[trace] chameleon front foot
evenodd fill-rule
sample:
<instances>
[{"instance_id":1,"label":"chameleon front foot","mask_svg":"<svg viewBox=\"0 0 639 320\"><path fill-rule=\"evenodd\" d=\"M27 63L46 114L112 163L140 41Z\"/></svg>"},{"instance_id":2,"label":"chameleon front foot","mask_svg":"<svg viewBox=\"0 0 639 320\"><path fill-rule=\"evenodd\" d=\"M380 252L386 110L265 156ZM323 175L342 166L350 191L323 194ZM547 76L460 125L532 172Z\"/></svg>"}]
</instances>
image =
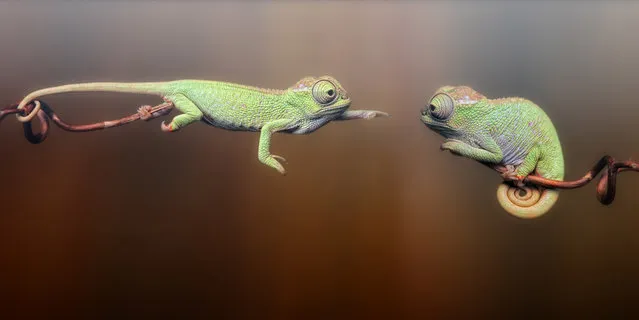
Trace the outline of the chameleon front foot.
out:
<instances>
[{"instance_id":1,"label":"chameleon front foot","mask_svg":"<svg viewBox=\"0 0 639 320\"><path fill-rule=\"evenodd\" d=\"M461 152L457 149L463 144L459 141L451 139L447 139L445 142L440 145L440 150L443 151L448 151L453 155L458 156L462 156Z\"/></svg>"},{"instance_id":2,"label":"chameleon front foot","mask_svg":"<svg viewBox=\"0 0 639 320\"><path fill-rule=\"evenodd\" d=\"M282 165L279 161L281 161L287 164L287 160L283 157L276 155L267 155L269 156L262 157L261 156L259 160L264 164L275 169L283 175L286 175L286 171Z\"/></svg>"}]
</instances>

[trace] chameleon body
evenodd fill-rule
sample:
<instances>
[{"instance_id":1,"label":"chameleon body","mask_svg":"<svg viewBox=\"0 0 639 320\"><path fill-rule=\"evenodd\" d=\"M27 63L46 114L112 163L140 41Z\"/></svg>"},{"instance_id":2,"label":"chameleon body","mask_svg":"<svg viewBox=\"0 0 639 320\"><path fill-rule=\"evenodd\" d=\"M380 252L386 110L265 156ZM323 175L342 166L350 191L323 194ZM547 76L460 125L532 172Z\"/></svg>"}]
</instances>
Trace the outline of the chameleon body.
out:
<instances>
[{"instance_id":1,"label":"chameleon body","mask_svg":"<svg viewBox=\"0 0 639 320\"><path fill-rule=\"evenodd\" d=\"M258 160L285 175L285 170L278 160L286 161L283 157L270 154L270 145L271 135L276 132L295 134L308 134L334 120L370 119L376 117L389 115L383 112L368 110L347 110L352 102L347 93L337 80L330 76L304 77L292 86L284 90L266 89L225 82L201 80L180 80L164 82L122 83L103 82L72 84L42 89L28 94L17 107L22 110L28 103L41 96L69 92L119 92L158 95L176 107L182 113L173 118L168 125L162 122L161 129L166 132L175 132L197 121L202 121L212 126L233 131L257 131L261 132L258 150ZM32 112L25 116L17 115L18 119L22 122L30 121L36 114L40 106L37 102ZM151 106L143 106L138 111L143 115L149 112Z\"/></svg>"},{"instance_id":2,"label":"chameleon body","mask_svg":"<svg viewBox=\"0 0 639 320\"><path fill-rule=\"evenodd\" d=\"M489 99L468 86L445 86L438 89L421 112L421 120L429 128L446 138L445 142L441 145L441 150L448 150L453 154L473 159L498 171L505 180L497 189L497 197L500 204L508 213L521 218L534 218L543 215L555 204L558 198L558 191L554 189L542 189L523 185L522 181L528 174L535 174L552 180L564 180L564 161L560 142L553 124L545 112L531 101L518 97L495 99Z\"/></svg>"}]
</instances>

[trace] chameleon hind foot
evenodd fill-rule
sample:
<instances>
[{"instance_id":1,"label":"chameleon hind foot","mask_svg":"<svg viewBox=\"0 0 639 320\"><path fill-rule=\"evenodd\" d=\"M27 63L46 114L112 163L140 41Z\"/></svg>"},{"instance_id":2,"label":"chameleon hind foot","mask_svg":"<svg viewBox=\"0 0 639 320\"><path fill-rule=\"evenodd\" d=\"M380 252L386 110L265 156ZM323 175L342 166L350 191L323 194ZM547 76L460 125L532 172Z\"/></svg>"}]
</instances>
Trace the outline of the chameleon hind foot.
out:
<instances>
[{"instance_id":1,"label":"chameleon hind foot","mask_svg":"<svg viewBox=\"0 0 639 320\"><path fill-rule=\"evenodd\" d=\"M158 105L154 107L150 105L144 105L140 106L137 110L137 114L139 115L139 119L146 121L162 116L167 115L172 111L173 104L169 102L165 102L165 103Z\"/></svg>"},{"instance_id":2,"label":"chameleon hind foot","mask_svg":"<svg viewBox=\"0 0 639 320\"><path fill-rule=\"evenodd\" d=\"M161 124L161 130L164 132L174 132L179 130L193 123L202 119L203 113L199 109L193 102L183 95L179 94L171 97L164 97L165 103L170 103L177 109L182 112L182 114L175 116L172 120L168 125L163 121Z\"/></svg>"},{"instance_id":3,"label":"chameleon hind foot","mask_svg":"<svg viewBox=\"0 0 639 320\"><path fill-rule=\"evenodd\" d=\"M152 106L148 105L143 105L138 108L137 112L140 116L140 119L145 121L149 120L152 116L151 112L153 108Z\"/></svg>"},{"instance_id":4,"label":"chameleon hind foot","mask_svg":"<svg viewBox=\"0 0 639 320\"><path fill-rule=\"evenodd\" d=\"M178 130L176 128L175 130L172 123L166 124L165 121L162 121L161 124L161 130L164 132L174 132Z\"/></svg>"}]
</instances>

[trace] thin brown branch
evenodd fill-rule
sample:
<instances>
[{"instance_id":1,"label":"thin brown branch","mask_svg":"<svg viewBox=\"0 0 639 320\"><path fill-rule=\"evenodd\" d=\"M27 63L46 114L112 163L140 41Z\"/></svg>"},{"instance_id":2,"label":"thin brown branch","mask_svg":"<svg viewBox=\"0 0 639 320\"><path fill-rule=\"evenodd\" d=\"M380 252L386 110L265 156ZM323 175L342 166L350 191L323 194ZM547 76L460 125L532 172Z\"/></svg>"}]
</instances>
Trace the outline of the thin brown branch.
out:
<instances>
[{"instance_id":1,"label":"thin brown branch","mask_svg":"<svg viewBox=\"0 0 639 320\"><path fill-rule=\"evenodd\" d=\"M561 189L573 189L582 187L588 184L600 172L607 167L606 172L601 177L597 185L597 197L600 202L605 205L612 203L615 197L616 187L616 177L619 172L628 171L635 171L639 172L639 164L632 161L616 161L611 156L605 155L581 178L573 181L563 181L547 179L536 175L530 175L522 179L524 183L532 184L546 188Z\"/></svg>"},{"instance_id":2,"label":"thin brown branch","mask_svg":"<svg viewBox=\"0 0 639 320\"><path fill-rule=\"evenodd\" d=\"M49 120L52 120L56 125L64 130L72 132L84 132L100 130L124 125L141 119L146 121L169 114L173 108L173 104L169 102L163 103L152 108L145 114L140 111L129 116L115 120L82 125L75 125L69 124L62 120L46 103L39 101L41 108L37 115L40 125L40 131L36 135L33 131L31 122L27 122L23 123L23 127L25 136L28 141L35 144L43 142L47 138L49 127ZM17 109L17 104L5 108L0 111L0 121L7 116L11 114L27 114L33 110L35 104L31 103L22 110Z\"/></svg>"}]
</instances>

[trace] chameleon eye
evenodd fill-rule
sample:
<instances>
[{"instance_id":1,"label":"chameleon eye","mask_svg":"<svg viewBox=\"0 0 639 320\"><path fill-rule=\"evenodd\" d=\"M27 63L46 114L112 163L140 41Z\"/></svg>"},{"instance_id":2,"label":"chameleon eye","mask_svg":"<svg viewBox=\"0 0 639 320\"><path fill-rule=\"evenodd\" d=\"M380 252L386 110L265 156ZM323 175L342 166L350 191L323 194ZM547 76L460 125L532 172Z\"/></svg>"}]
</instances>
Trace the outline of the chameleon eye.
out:
<instances>
[{"instance_id":1,"label":"chameleon eye","mask_svg":"<svg viewBox=\"0 0 639 320\"><path fill-rule=\"evenodd\" d=\"M316 102L322 105L328 105L332 103L336 100L337 96L337 89L333 83L327 80L321 80L316 82L312 89L312 95Z\"/></svg>"},{"instance_id":2,"label":"chameleon eye","mask_svg":"<svg viewBox=\"0 0 639 320\"><path fill-rule=\"evenodd\" d=\"M441 93L436 95L431 99L429 107L430 112L431 116L437 120L444 121L448 119L452 115L454 108L454 103L453 99L449 96Z\"/></svg>"}]
</instances>

